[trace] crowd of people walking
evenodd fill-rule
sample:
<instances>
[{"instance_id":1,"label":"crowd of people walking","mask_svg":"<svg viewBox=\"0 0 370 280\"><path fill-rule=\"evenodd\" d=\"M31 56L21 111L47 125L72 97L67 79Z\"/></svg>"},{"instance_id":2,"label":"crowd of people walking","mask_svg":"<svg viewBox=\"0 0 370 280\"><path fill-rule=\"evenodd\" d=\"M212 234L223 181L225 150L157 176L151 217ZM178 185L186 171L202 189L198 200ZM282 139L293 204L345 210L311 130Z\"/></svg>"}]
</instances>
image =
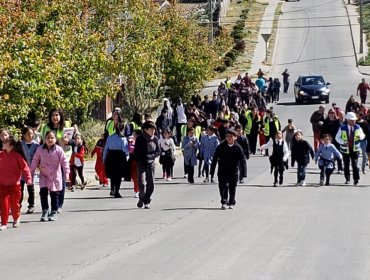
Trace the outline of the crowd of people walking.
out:
<instances>
[{"instance_id":1,"label":"crowd of people walking","mask_svg":"<svg viewBox=\"0 0 370 280\"><path fill-rule=\"evenodd\" d=\"M261 69L254 83L248 73L232 81L228 77L210 97L194 94L186 105L181 99L171 100L164 98L154 116L137 112L130 118L124 118L121 108L115 108L105 124L105 128L90 155L96 156L96 178L102 187L107 187L110 181L110 195L115 198L121 198L120 188L123 181L132 181L138 208L150 209L155 185L155 167L157 157L161 166L164 180L171 181L174 177L174 166L180 152L183 156L183 173L189 184L193 184L197 175L206 183L215 183L216 166L221 209L233 208L236 204L236 188L238 183L243 184L247 175L247 162L254 154L268 157L273 177L273 187L284 184L284 171L290 167L297 166L297 186L306 186L306 169L311 159L317 164L320 171L318 181L320 185L330 185L330 177L336 169L338 173L344 172L345 185L351 182L351 164L353 184L358 185L360 178L360 169L365 175L370 153L370 114L365 106L366 97L362 85L357 88L362 98L359 102L351 95L343 111L334 102L328 112L323 104L310 117L314 139L313 146L305 139L302 131L297 128L291 118L283 126L273 107L268 105L279 101L280 87L279 79L266 78ZM61 109L52 109L45 124L37 128L25 127L22 131L22 137L19 141L6 129L0 130L0 190L1 230L7 229L10 210L13 218L13 227L19 227L23 193L27 188L28 198L27 214L35 212L35 179L38 175L41 206L41 221L56 221L63 208L65 191L76 192L77 176L81 182L81 191L89 184L84 174L84 155L88 152L78 128L67 121ZM283 73L283 92L287 93L289 89L289 73L287 69Z\"/></svg>"}]
</instances>

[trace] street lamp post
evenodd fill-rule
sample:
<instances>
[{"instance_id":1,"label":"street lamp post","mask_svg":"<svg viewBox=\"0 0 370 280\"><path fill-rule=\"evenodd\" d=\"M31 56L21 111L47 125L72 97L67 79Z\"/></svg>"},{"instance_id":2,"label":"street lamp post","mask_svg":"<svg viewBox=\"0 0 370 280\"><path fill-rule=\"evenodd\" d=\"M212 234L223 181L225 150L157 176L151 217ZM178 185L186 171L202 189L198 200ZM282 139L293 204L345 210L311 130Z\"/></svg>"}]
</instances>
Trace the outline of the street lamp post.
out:
<instances>
[{"instance_id":1,"label":"street lamp post","mask_svg":"<svg viewBox=\"0 0 370 280\"><path fill-rule=\"evenodd\" d=\"M360 17L360 42L359 53L363 53L363 0L360 0L360 11L359 9Z\"/></svg>"}]
</instances>

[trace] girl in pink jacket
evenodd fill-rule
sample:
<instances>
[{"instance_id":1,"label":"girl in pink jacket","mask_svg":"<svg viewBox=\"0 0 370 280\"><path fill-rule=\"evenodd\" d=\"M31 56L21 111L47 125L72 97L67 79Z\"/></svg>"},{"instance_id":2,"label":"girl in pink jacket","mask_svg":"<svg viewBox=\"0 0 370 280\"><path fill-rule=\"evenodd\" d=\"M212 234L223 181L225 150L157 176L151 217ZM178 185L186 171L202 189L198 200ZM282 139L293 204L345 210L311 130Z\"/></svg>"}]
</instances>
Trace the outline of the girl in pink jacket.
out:
<instances>
[{"instance_id":1,"label":"girl in pink jacket","mask_svg":"<svg viewBox=\"0 0 370 280\"><path fill-rule=\"evenodd\" d=\"M57 139L54 131L50 131L46 133L44 144L38 148L33 158L31 165L31 172L33 176L37 167L40 171L39 179L40 191L40 196L42 211L41 221L55 221L57 218L57 213L59 202L59 195L62 190L62 184L63 180L62 175L62 168L66 183L69 182L69 175L70 171L68 162L63 149L56 144ZM49 214L49 208L48 197L49 193L51 200L51 211Z\"/></svg>"}]
</instances>

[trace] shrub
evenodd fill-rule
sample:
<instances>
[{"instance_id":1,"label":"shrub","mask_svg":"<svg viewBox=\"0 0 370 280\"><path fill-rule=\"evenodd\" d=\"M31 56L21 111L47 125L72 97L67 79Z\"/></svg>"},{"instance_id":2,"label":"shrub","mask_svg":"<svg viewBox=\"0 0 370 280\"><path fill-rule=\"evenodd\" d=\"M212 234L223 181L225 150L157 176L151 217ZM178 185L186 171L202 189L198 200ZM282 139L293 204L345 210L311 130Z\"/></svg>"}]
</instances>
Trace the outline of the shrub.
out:
<instances>
[{"instance_id":1,"label":"shrub","mask_svg":"<svg viewBox=\"0 0 370 280\"><path fill-rule=\"evenodd\" d=\"M224 57L224 62L227 67L233 66L233 64L234 60L232 58L228 57Z\"/></svg>"},{"instance_id":2,"label":"shrub","mask_svg":"<svg viewBox=\"0 0 370 280\"><path fill-rule=\"evenodd\" d=\"M234 49L230 50L227 54L226 52L225 57L229 57L233 60L236 60L237 56L240 54L237 50Z\"/></svg>"},{"instance_id":3,"label":"shrub","mask_svg":"<svg viewBox=\"0 0 370 280\"><path fill-rule=\"evenodd\" d=\"M245 41L240 39L239 39L235 41L235 46L234 44L233 49L239 51L237 52L243 53L245 51L246 45Z\"/></svg>"},{"instance_id":4,"label":"shrub","mask_svg":"<svg viewBox=\"0 0 370 280\"><path fill-rule=\"evenodd\" d=\"M225 70L226 72L227 66L224 64L219 66L214 70L220 73L224 72Z\"/></svg>"},{"instance_id":5,"label":"shrub","mask_svg":"<svg viewBox=\"0 0 370 280\"><path fill-rule=\"evenodd\" d=\"M100 121L96 120L89 120L89 121L82 123L80 127L79 128L80 134L81 132L82 137L85 142L88 149L89 153L93 150L97 141L100 137L101 133L103 135L105 122ZM89 157L90 155L88 154L84 154Z\"/></svg>"},{"instance_id":6,"label":"shrub","mask_svg":"<svg viewBox=\"0 0 370 280\"><path fill-rule=\"evenodd\" d=\"M233 31L231 35L232 35L232 36L235 40L239 40L245 37L245 32L243 31L235 31L235 32Z\"/></svg>"}]
</instances>

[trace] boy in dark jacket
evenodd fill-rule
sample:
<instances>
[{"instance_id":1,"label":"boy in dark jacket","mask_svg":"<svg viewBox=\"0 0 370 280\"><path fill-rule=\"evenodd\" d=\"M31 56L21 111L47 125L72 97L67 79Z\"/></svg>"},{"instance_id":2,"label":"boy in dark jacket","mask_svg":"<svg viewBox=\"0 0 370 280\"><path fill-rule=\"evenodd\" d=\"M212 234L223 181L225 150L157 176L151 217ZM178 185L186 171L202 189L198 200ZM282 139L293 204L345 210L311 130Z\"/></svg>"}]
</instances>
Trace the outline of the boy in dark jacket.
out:
<instances>
[{"instance_id":1,"label":"boy in dark jacket","mask_svg":"<svg viewBox=\"0 0 370 280\"><path fill-rule=\"evenodd\" d=\"M242 129L241 125L236 125L235 128L237 135L237 143L241 146L245 156L246 160L249 160L250 156L250 151L248 138L242 133ZM247 166L246 164L245 173L244 175L241 171L241 166L239 166L239 183L242 184L244 183L244 178L248 177L247 176Z\"/></svg>"},{"instance_id":2,"label":"boy in dark jacket","mask_svg":"<svg viewBox=\"0 0 370 280\"><path fill-rule=\"evenodd\" d=\"M155 136L156 126L152 121L146 121L142 127L143 131L142 135L138 136L135 143L134 153L138 168L139 197L139 200L137 204L138 209L145 206L146 210L150 208L151 196L154 190L154 181L155 159L157 157L160 155L160 150L158 140L159 139Z\"/></svg>"},{"instance_id":3,"label":"boy in dark jacket","mask_svg":"<svg viewBox=\"0 0 370 280\"><path fill-rule=\"evenodd\" d=\"M246 166L246 161L244 153L241 147L237 142L237 135L235 130L230 129L226 131L226 141L222 142L216 149L213 158L211 166L211 177L215 176L214 175L217 162L219 165L218 169L218 173L219 189L221 198L222 210L226 209L227 205L231 209L236 203L235 199L237 182L238 180L238 166L240 165L242 174L245 174Z\"/></svg>"}]
</instances>

